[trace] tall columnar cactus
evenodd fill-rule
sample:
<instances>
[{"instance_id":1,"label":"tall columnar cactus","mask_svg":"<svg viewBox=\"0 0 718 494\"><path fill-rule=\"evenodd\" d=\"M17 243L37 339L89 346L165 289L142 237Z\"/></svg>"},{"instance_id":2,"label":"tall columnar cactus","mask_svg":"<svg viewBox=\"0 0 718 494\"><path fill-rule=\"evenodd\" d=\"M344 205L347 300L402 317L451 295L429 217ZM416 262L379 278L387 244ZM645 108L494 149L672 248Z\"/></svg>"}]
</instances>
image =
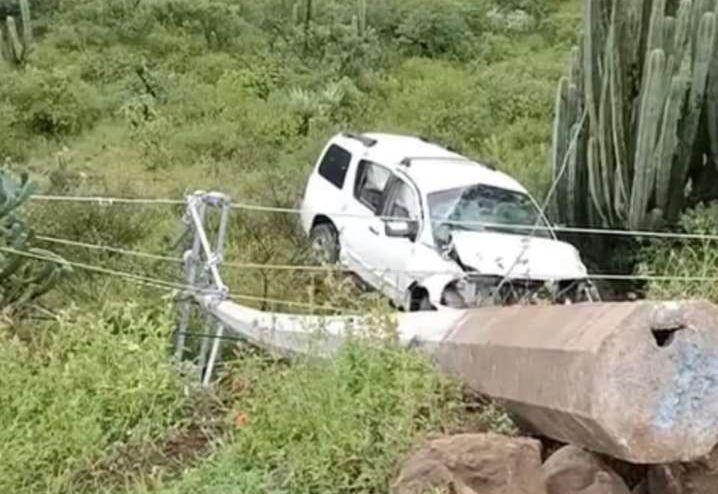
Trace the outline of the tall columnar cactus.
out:
<instances>
[{"instance_id":1,"label":"tall columnar cactus","mask_svg":"<svg viewBox=\"0 0 718 494\"><path fill-rule=\"evenodd\" d=\"M673 222L685 204L687 185L698 180L706 165L706 155L712 156L718 166L718 145L706 136L718 137L718 69L717 30L718 0L585 0L582 48L572 51L570 74L560 80L557 93L553 145L553 173L558 182L554 211L561 222L574 225L610 226L636 229L650 227L656 221Z\"/></svg>"},{"instance_id":2,"label":"tall columnar cactus","mask_svg":"<svg viewBox=\"0 0 718 494\"><path fill-rule=\"evenodd\" d=\"M358 5L357 8L357 20L358 18L357 27L358 35L362 37L366 35L367 21L367 5L366 0L357 0Z\"/></svg>"},{"instance_id":3,"label":"tall columnar cactus","mask_svg":"<svg viewBox=\"0 0 718 494\"><path fill-rule=\"evenodd\" d=\"M29 4L29 0L19 0L19 6L22 31L18 31L16 19L12 16L8 16L5 21L5 25L4 29L0 25L0 52L3 58L13 65L20 66L24 64L33 46L33 38Z\"/></svg>"},{"instance_id":4,"label":"tall columnar cactus","mask_svg":"<svg viewBox=\"0 0 718 494\"><path fill-rule=\"evenodd\" d=\"M293 4L292 11L292 22L295 26L302 27L306 30L308 30L312 21L313 9L312 0L298 0Z\"/></svg>"}]
</instances>

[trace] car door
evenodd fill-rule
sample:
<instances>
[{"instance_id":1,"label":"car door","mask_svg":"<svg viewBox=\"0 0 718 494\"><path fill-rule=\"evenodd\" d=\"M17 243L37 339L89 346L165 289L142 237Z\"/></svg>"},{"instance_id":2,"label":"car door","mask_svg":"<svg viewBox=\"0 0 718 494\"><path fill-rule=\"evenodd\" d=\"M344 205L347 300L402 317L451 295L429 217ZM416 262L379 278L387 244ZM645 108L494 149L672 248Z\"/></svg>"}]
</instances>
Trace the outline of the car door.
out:
<instances>
[{"instance_id":1,"label":"car door","mask_svg":"<svg viewBox=\"0 0 718 494\"><path fill-rule=\"evenodd\" d=\"M365 281L379 290L383 290L381 271L373 262L372 254L377 248L376 243L379 239L384 228L380 216L383 206L387 184L391 176L391 171L382 165L366 160L361 160L357 166L352 200L344 213L344 218L342 234L342 254L344 263Z\"/></svg>"},{"instance_id":2,"label":"car door","mask_svg":"<svg viewBox=\"0 0 718 494\"><path fill-rule=\"evenodd\" d=\"M388 295L399 305L403 304L408 288L416 277L407 271L408 265L416 250L416 241L420 233L421 225L420 203L414 187L402 178L393 176L387 189L386 196L382 210L382 216L386 221L399 220L406 220L415 224L415 234L412 238L387 236L384 227L377 237L376 248L369 253L370 261L374 264L381 267L383 284Z\"/></svg>"}]
</instances>

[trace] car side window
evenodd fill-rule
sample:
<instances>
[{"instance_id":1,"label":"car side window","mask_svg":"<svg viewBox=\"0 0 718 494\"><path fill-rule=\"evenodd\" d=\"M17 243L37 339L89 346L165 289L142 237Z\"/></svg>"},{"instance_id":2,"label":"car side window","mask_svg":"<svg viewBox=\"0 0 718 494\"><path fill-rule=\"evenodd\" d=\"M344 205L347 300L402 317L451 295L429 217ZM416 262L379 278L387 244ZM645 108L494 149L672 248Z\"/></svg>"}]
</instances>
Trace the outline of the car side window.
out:
<instances>
[{"instance_id":1,"label":"car side window","mask_svg":"<svg viewBox=\"0 0 718 494\"><path fill-rule=\"evenodd\" d=\"M387 168L369 161L363 160L358 164L354 193L355 197L375 214L379 213L382 206L382 197L387 183L392 173Z\"/></svg>"},{"instance_id":2,"label":"car side window","mask_svg":"<svg viewBox=\"0 0 718 494\"><path fill-rule=\"evenodd\" d=\"M351 153L336 145L332 144L326 152L319 166L318 173L327 180L339 189L343 188L346 176L351 160Z\"/></svg>"},{"instance_id":3,"label":"car side window","mask_svg":"<svg viewBox=\"0 0 718 494\"><path fill-rule=\"evenodd\" d=\"M385 211L385 215L392 218L397 218L415 220L419 219L419 209L416 197L411 187L401 179L397 179L390 193Z\"/></svg>"}]
</instances>

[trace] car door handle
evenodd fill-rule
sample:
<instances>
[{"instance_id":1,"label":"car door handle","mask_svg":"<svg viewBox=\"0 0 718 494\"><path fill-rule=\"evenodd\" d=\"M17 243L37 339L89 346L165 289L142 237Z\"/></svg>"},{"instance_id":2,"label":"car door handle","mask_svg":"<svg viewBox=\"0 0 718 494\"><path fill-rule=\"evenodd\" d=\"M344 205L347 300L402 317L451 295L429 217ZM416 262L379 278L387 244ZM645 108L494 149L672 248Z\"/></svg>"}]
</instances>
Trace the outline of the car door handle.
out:
<instances>
[{"instance_id":1,"label":"car door handle","mask_svg":"<svg viewBox=\"0 0 718 494\"><path fill-rule=\"evenodd\" d=\"M379 235L379 231L376 227L372 226L369 226L369 231L375 235Z\"/></svg>"}]
</instances>

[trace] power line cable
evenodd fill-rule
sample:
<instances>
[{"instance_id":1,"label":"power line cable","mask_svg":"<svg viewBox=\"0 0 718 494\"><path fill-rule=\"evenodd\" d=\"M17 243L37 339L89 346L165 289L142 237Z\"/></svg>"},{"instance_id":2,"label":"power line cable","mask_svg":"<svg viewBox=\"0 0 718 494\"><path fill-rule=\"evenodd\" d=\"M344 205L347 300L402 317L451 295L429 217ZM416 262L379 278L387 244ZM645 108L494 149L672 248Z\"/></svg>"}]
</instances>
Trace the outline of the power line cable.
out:
<instances>
[{"instance_id":1,"label":"power line cable","mask_svg":"<svg viewBox=\"0 0 718 494\"><path fill-rule=\"evenodd\" d=\"M350 268L339 266L324 266L285 264L224 262L220 265L238 269L253 270L304 271L322 273L334 272L343 273L353 273ZM65 245L111 252L131 256L175 263L183 263L181 258L125 249L97 244L93 244L39 235L35 237L40 240ZM588 274L587 279L618 280L677 281L718 281L718 277L702 276L660 275L620 274ZM460 274L455 271L443 270L382 270L381 273L414 274L426 275L445 274ZM264 299L260 297L256 298L272 303L286 303L289 301L274 299ZM51 260L50 257L42 260ZM177 285L183 287L186 285Z\"/></svg>"},{"instance_id":2,"label":"power line cable","mask_svg":"<svg viewBox=\"0 0 718 494\"><path fill-rule=\"evenodd\" d=\"M159 198L137 198L123 197L101 196L84 196L62 195L51 195L35 194L29 197L31 200L48 202L66 202L95 203L98 205L110 206L119 204L130 205L183 205L187 202L179 199Z\"/></svg>"},{"instance_id":3,"label":"power line cable","mask_svg":"<svg viewBox=\"0 0 718 494\"><path fill-rule=\"evenodd\" d=\"M490 229L501 228L510 228L515 230L538 231L548 231L581 234L639 237L650 238L718 241L718 234L700 234L665 232L660 231L573 227L556 225L548 226L495 223L491 222L464 220L447 220L440 218L430 218L431 222L440 222L448 225L471 226ZM30 199L42 201L94 203L101 206L109 206L117 204L142 205L181 205L186 204L184 200L164 198L136 198L99 196L32 195ZM295 208L278 207L234 202L232 208L241 210L300 215L302 210ZM367 214L340 212L325 212L329 217L362 219L371 220L379 219L388 221L406 219L388 216L375 216Z\"/></svg>"},{"instance_id":4,"label":"power line cable","mask_svg":"<svg viewBox=\"0 0 718 494\"><path fill-rule=\"evenodd\" d=\"M132 281L153 287L174 290L185 291L201 295L211 295L216 294L218 290L193 287L178 283L97 266L75 261L66 260L30 252L26 252L6 247L0 247L0 252L52 263L69 266L75 268ZM279 305L302 307L309 309L337 312L346 312L346 310L334 307L308 303L244 294L232 294L227 297L232 300L242 300Z\"/></svg>"}]
</instances>

